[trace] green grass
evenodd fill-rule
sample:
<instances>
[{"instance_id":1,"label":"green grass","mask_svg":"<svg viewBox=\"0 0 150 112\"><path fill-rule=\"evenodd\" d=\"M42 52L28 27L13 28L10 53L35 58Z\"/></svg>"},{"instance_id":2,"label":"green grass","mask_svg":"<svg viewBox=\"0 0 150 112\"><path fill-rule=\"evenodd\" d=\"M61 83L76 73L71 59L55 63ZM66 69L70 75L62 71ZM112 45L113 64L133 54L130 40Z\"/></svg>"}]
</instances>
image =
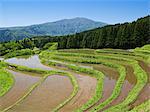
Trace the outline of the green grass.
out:
<instances>
[{"instance_id":1,"label":"green grass","mask_svg":"<svg viewBox=\"0 0 150 112\"><path fill-rule=\"evenodd\" d=\"M128 112L150 112L150 99L137 106Z\"/></svg>"},{"instance_id":2,"label":"green grass","mask_svg":"<svg viewBox=\"0 0 150 112\"><path fill-rule=\"evenodd\" d=\"M61 50L57 50L62 53L64 52L65 53L81 53L90 54L94 54L95 52L95 50L93 49L65 49Z\"/></svg>"},{"instance_id":3,"label":"green grass","mask_svg":"<svg viewBox=\"0 0 150 112\"><path fill-rule=\"evenodd\" d=\"M99 54L99 53L104 55L113 56L118 56L119 58L119 56L123 57L130 58L138 60L142 60L146 62L146 63L150 63L150 59L149 61L150 56L146 55L142 53L132 52L116 52L113 50L114 51L100 50L96 50L97 53Z\"/></svg>"},{"instance_id":4,"label":"green grass","mask_svg":"<svg viewBox=\"0 0 150 112\"><path fill-rule=\"evenodd\" d=\"M33 50L29 49L21 49L23 50L18 50L8 53L3 57L7 58L5 59L14 57L18 56L31 55L35 54Z\"/></svg>"},{"instance_id":5,"label":"green grass","mask_svg":"<svg viewBox=\"0 0 150 112\"><path fill-rule=\"evenodd\" d=\"M14 79L12 75L13 74L11 74L5 70L5 64L2 62L0 62L0 97L2 97L4 95L10 90L14 83Z\"/></svg>"},{"instance_id":6,"label":"green grass","mask_svg":"<svg viewBox=\"0 0 150 112\"><path fill-rule=\"evenodd\" d=\"M58 44L59 43L53 42L54 43L51 42L46 44L45 45L43 48L43 50L47 50L45 49L50 50L57 50Z\"/></svg>"},{"instance_id":7,"label":"green grass","mask_svg":"<svg viewBox=\"0 0 150 112\"><path fill-rule=\"evenodd\" d=\"M146 45L140 48L135 48L134 50L135 54L138 54L147 56L147 60L150 64L150 44L149 44L147 45Z\"/></svg>"},{"instance_id":8,"label":"green grass","mask_svg":"<svg viewBox=\"0 0 150 112\"><path fill-rule=\"evenodd\" d=\"M150 54L150 44L146 45L140 48L136 48L135 47L134 52L140 52L146 54L150 55L148 54Z\"/></svg>"},{"instance_id":9,"label":"green grass","mask_svg":"<svg viewBox=\"0 0 150 112\"><path fill-rule=\"evenodd\" d=\"M111 111L119 112L125 108L127 108L127 106L135 100L136 100L137 97L143 88L146 84L148 80L146 72L138 65L138 62L133 62L129 64L133 65L132 66L134 70L134 71L135 76L136 74L137 82L133 89L129 92L127 97L119 104L110 108L107 110L105 111L108 112L113 112Z\"/></svg>"}]
</instances>

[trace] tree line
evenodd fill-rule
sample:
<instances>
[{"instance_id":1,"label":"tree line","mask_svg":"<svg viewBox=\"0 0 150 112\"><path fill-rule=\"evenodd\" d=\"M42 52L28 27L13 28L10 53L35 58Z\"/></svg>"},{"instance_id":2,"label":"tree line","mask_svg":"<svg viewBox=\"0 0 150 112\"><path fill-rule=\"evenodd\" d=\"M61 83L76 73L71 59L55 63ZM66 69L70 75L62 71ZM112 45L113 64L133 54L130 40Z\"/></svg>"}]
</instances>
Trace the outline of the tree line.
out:
<instances>
[{"instance_id":1,"label":"tree line","mask_svg":"<svg viewBox=\"0 0 150 112\"><path fill-rule=\"evenodd\" d=\"M117 24L113 25L109 25L102 28L98 28L90 31L83 32L78 34L67 36L63 38L60 38L59 47L60 48L92 48L96 49L101 48L114 48L129 49L142 46L146 44L150 43L150 16L146 16L148 17L141 18L131 23Z\"/></svg>"}]
</instances>

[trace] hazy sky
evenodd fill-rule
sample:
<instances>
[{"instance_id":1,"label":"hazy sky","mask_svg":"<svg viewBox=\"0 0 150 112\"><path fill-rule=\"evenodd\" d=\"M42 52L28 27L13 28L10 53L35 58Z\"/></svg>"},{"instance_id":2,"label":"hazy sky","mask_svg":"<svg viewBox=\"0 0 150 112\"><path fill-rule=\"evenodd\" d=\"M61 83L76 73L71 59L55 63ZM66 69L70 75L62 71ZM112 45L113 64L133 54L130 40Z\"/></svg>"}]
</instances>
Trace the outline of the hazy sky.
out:
<instances>
[{"instance_id":1,"label":"hazy sky","mask_svg":"<svg viewBox=\"0 0 150 112\"><path fill-rule=\"evenodd\" d=\"M117 23L128 22L135 20L140 17L147 16L150 12L150 0L0 0L0 27L9 26L20 26L50 22L62 19L78 17L84 17L95 20L96 21L100 21L105 22L111 24Z\"/></svg>"}]
</instances>

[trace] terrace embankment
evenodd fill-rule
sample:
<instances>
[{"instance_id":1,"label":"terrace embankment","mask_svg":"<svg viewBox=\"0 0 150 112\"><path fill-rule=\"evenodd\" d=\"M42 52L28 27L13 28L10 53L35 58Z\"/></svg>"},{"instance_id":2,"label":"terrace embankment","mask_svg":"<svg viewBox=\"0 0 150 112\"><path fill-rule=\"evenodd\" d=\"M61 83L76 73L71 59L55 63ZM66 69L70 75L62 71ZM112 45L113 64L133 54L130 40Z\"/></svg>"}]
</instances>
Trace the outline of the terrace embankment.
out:
<instances>
[{"instance_id":1,"label":"terrace embankment","mask_svg":"<svg viewBox=\"0 0 150 112\"><path fill-rule=\"evenodd\" d=\"M69 69L65 64L61 63L62 64L57 64L54 66L58 69L60 69L64 71L64 72L68 72L75 76L78 83L79 89L77 95L68 103L61 109L60 108L60 112L71 112L80 107L84 104L91 98L93 97L91 96L95 96L94 95L96 88L97 81L95 77L88 76L87 74L83 73L77 73L73 70Z\"/></svg>"},{"instance_id":2,"label":"terrace embankment","mask_svg":"<svg viewBox=\"0 0 150 112\"><path fill-rule=\"evenodd\" d=\"M127 73L125 79L125 80L121 89L121 92L120 92L118 97L111 102L108 107L112 106L116 104L118 104L124 100L128 95L128 94L132 89L133 87L136 83L136 77L135 77L133 72L134 72L132 68L133 67L126 66L124 65L126 69ZM101 101L102 102L100 102L96 104L100 104L105 101L108 97L106 99ZM104 74L108 74L106 73L110 70L107 69L107 71L106 69ZM103 71L104 73L104 67L99 71ZM106 88L106 91L109 90L107 88L108 87L103 87ZM129 78L134 78L132 80ZM104 85L105 86L106 82ZM110 95L111 97L111 92ZM106 107L105 109L107 109Z\"/></svg>"},{"instance_id":3,"label":"terrace embankment","mask_svg":"<svg viewBox=\"0 0 150 112\"><path fill-rule=\"evenodd\" d=\"M105 75L104 84L103 91L103 95L101 99L94 105L96 105L106 100L111 94L115 85L119 75L117 71L109 67L103 66L105 65L97 64L81 64L82 66L86 66L90 68L92 68L99 71L103 72ZM87 111L91 108L90 106L90 108L85 111ZM94 106L93 104L92 108Z\"/></svg>"},{"instance_id":4,"label":"terrace embankment","mask_svg":"<svg viewBox=\"0 0 150 112\"><path fill-rule=\"evenodd\" d=\"M94 54L95 52L95 50L93 49L65 49L61 50L57 50L60 52L71 53L79 53L90 54Z\"/></svg>"},{"instance_id":5,"label":"terrace embankment","mask_svg":"<svg viewBox=\"0 0 150 112\"><path fill-rule=\"evenodd\" d=\"M128 67L125 66L127 72L125 80L121 89L121 91L119 95L116 99L111 102L113 103L110 103L110 106L112 106L119 103L128 96L128 94L133 87L136 83L136 77L134 75L132 68L130 68L127 66ZM107 69L105 69L109 67L105 67L104 69L104 67L99 70L105 72L104 74L109 74L106 72L110 71ZM108 95L107 98L103 97L104 98L106 99L102 100L100 101L102 102L98 102L97 105L103 102L109 97ZM107 86L106 83L105 81L104 87L105 86L104 88L106 88L106 92L108 90L106 86ZM110 97L113 90L113 92L115 91L111 88L112 89L110 93L110 95ZM133 79L134 80L130 80L131 76ZM104 80L106 81L108 79Z\"/></svg>"},{"instance_id":6,"label":"terrace embankment","mask_svg":"<svg viewBox=\"0 0 150 112\"><path fill-rule=\"evenodd\" d=\"M148 76L148 82L144 87L140 93L135 101L131 104L130 104L129 108L132 109L134 107L139 105L149 99L150 99L150 94L149 96L150 92L150 66L142 61L139 61L139 65L141 66L144 71L146 71L146 72Z\"/></svg>"},{"instance_id":7,"label":"terrace embankment","mask_svg":"<svg viewBox=\"0 0 150 112\"><path fill-rule=\"evenodd\" d=\"M136 83L136 78L134 74L134 71L132 67L128 65L124 65L126 69L126 73L127 71L126 76L126 77L123 85L119 96L108 105L99 112L105 111L104 110L109 108L110 107L118 104L124 100L128 95L128 94L132 89Z\"/></svg>"},{"instance_id":8,"label":"terrace embankment","mask_svg":"<svg viewBox=\"0 0 150 112\"><path fill-rule=\"evenodd\" d=\"M13 86L7 94L6 94L2 97L0 97L0 110L2 110L13 104L23 96L33 84L37 82L40 78L40 77L31 76L26 74L20 73L22 72L17 72L10 70L7 71L9 72L14 76L15 82Z\"/></svg>"},{"instance_id":9,"label":"terrace embankment","mask_svg":"<svg viewBox=\"0 0 150 112\"><path fill-rule=\"evenodd\" d=\"M33 90L31 94L18 105L8 111L9 112L45 112L52 111L56 106L64 101L71 93L73 89L71 82L68 77L64 76L57 75L53 75L51 76L50 76L39 86L34 90Z\"/></svg>"}]
</instances>

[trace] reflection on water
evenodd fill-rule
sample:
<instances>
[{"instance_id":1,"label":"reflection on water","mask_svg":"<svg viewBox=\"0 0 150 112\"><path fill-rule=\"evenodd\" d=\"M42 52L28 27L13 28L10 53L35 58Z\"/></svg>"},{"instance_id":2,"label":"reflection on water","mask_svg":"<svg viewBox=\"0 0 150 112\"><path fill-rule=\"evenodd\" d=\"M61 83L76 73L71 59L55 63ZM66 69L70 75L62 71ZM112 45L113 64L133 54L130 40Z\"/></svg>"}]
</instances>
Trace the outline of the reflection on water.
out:
<instances>
[{"instance_id":1,"label":"reflection on water","mask_svg":"<svg viewBox=\"0 0 150 112\"><path fill-rule=\"evenodd\" d=\"M103 94L102 98L93 106L95 106L103 102L108 98L110 97L112 93L115 86L117 79L118 81L119 74L115 69L105 66L101 64L86 64L86 66L91 66L93 69L103 72L105 75L104 81ZM88 108L90 109L86 110L86 112L87 112L92 108Z\"/></svg>"},{"instance_id":2,"label":"reflection on water","mask_svg":"<svg viewBox=\"0 0 150 112\"><path fill-rule=\"evenodd\" d=\"M96 87L97 82L96 78L91 77L87 75L82 75L71 72L71 74L73 74L76 78L79 86L79 90L76 96L66 105L61 109L60 108L60 112L73 112L75 109L80 107L84 104L94 95Z\"/></svg>"},{"instance_id":3,"label":"reflection on water","mask_svg":"<svg viewBox=\"0 0 150 112\"><path fill-rule=\"evenodd\" d=\"M21 73L22 72L17 72L10 70L6 70L9 72L13 75L15 82L13 86L10 90L9 92L2 97L0 97L0 110L2 110L7 107L13 104L21 98L28 90L28 89L40 79L39 77L36 77Z\"/></svg>"},{"instance_id":4,"label":"reflection on water","mask_svg":"<svg viewBox=\"0 0 150 112\"><path fill-rule=\"evenodd\" d=\"M113 91L117 80L118 80L119 76L119 74L116 69L106 66L105 66L101 64L83 64L81 65L89 66L89 68L91 67L96 70L98 70L104 73L105 75L104 83L103 96L95 105L97 105L101 103L107 99L109 97L110 97ZM108 108L109 107L114 106L112 105L118 104L126 98L130 90L132 89L136 82L136 78L134 74L134 72L132 68L133 67L123 65L126 67L126 72L127 72L125 80L123 85L121 91L120 95L116 98L118 99L116 99L105 108L104 109L104 110Z\"/></svg>"},{"instance_id":5,"label":"reflection on water","mask_svg":"<svg viewBox=\"0 0 150 112\"><path fill-rule=\"evenodd\" d=\"M33 55L35 56L32 56L28 57L30 56L26 57L18 57L12 58L5 60L6 62L19 65L26 66L32 68L39 68L47 70L52 70L53 68L48 67L42 64L41 63L39 58L38 55Z\"/></svg>"},{"instance_id":6,"label":"reflection on water","mask_svg":"<svg viewBox=\"0 0 150 112\"><path fill-rule=\"evenodd\" d=\"M42 84L32 91L32 92L23 102L18 105L14 107L10 110L7 112L51 112L53 108L54 108L59 104L63 102L64 100L68 98L73 90L73 87L69 79L70 78L64 77L66 76L52 75L54 76L49 76Z\"/></svg>"},{"instance_id":7,"label":"reflection on water","mask_svg":"<svg viewBox=\"0 0 150 112\"><path fill-rule=\"evenodd\" d=\"M148 77L148 81L150 84L150 65L147 64L142 61L139 61L139 64L146 73L147 73Z\"/></svg>"},{"instance_id":8,"label":"reflection on water","mask_svg":"<svg viewBox=\"0 0 150 112\"><path fill-rule=\"evenodd\" d=\"M143 102L144 102L149 99L150 99L150 94L149 96L150 92L150 66L142 61L138 61L140 66L141 66L143 70L147 73L148 78L148 82L144 87L140 93L135 101L135 103L134 101L131 105L130 103L130 109L134 108L135 106L139 105Z\"/></svg>"},{"instance_id":9,"label":"reflection on water","mask_svg":"<svg viewBox=\"0 0 150 112\"><path fill-rule=\"evenodd\" d=\"M128 65L124 65L126 69L127 74L126 75L126 81L128 81L128 83L132 84L130 85L135 85L137 83L137 79L134 73L134 70L132 66Z\"/></svg>"}]
</instances>

